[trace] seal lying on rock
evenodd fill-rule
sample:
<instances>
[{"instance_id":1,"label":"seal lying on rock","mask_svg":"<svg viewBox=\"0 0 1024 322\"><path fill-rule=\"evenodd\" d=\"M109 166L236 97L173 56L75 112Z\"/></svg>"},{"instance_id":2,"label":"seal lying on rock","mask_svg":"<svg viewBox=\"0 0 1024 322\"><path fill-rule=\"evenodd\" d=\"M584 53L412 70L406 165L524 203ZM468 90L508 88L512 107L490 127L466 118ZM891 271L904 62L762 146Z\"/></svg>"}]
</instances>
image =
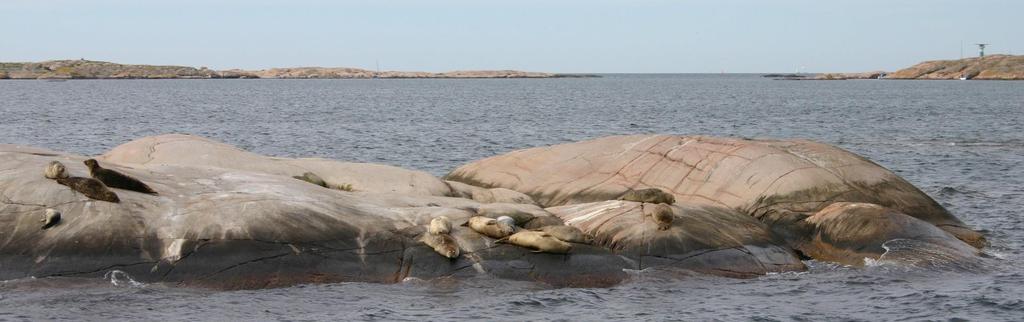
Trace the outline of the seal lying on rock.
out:
<instances>
[{"instance_id":1,"label":"seal lying on rock","mask_svg":"<svg viewBox=\"0 0 1024 322\"><path fill-rule=\"evenodd\" d=\"M523 247L534 249L538 252L558 253L562 254L570 252L573 247L570 243L561 240L547 233L535 231L521 231L512 235L496 241L500 243L507 243Z\"/></svg>"},{"instance_id":2,"label":"seal lying on rock","mask_svg":"<svg viewBox=\"0 0 1024 322\"><path fill-rule=\"evenodd\" d=\"M665 192L660 189L654 188L650 188L646 189L637 189L639 190L630 189L616 199L620 200L650 203L658 203L671 204L675 203L675 199L674 195Z\"/></svg>"},{"instance_id":3,"label":"seal lying on rock","mask_svg":"<svg viewBox=\"0 0 1024 322\"><path fill-rule=\"evenodd\" d=\"M643 212L645 216L651 216L655 223L657 224L658 230L663 231L667 230L671 228L674 217L671 207L665 204L656 204L652 205L648 204L643 204Z\"/></svg>"},{"instance_id":4,"label":"seal lying on rock","mask_svg":"<svg viewBox=\"0 0 1024 322\"><path fill-rule=\"evenodd\" d=\"M293 176L293 178L300 180L305 181L312 184L318 185L322 187L329 188L327 183L322 178L315 174L311 172L306 172L299 176Z\"/></svg>"},{"instance_id":5,"label":"seal lying on rock","mask_svg":"<svg viewBox=\"0 0 1024 322\"><path fill-rule=\"evenodd\" d=\"M574 243L589 244L593 242L593 238L586 234L576 227L560 225L561 226L547 226L534 230L534 231L546 233L562 241Z\"/></svg>"},{"instance_id":6,"label":"seal lying on rock","mask_svg":"<svg viewBox=\"0 0 1024 322\"><path fill-rule=\"evenodd\" d=\"M55 209L47 208L44 213L43 219L39 221L43 223L42 229L47 229L56 225L60 222L61 218L61 213Z\"/></svg>"},{"instance_id":7,"label":"seal lying on rock","mask_svg":"<svg viewBox=\"0 0 1024 322\"><path fill-rule=\"evenodd\" d=\"M65 166L61 162L57 161L51 161L47 166L44 171L44 176L50 179L67 178L68 176Z\"/></svg>"},{"instance_id":8,"label":"seal lying on rock","mask_svg":"<svg viewBox=\"0 0 1024 322\"><path fill-rule=\"evenodd\" d=\"M75 177L71 177L67 174L65 166L58 161L51 161L44 170L44 176L48 178L53 179L60 184L68 187L92 199L117 203L120 201L117 195L111 191L101 182L93 178Z\"/></svg>"},{"instance_id":9,"label":"seal lying on rock","mask_svg":"<svg viewBox=\"0 0 1024 322\"><path fill-rule=\"evenodd\" d=\"M68 187L92 199L115 203L119 203L120 201L119 197L100 181L92 178L76 177L68 177L66 178L60 178L56 179L57 183Z\"/></svg>"},{"instance_id":10,"label":"seal lying on rock","mask_svg":"<svg viewBox=\"0 0 1024 322\"><path fill-rule=\"evenodd\" d=\"M460 254L460 249L455 239L448 234L429 234L424 234L421 239L423 243L431 247L436 252L441 255L451 259L457 258Z\"/></svg>"},{"instance_id":11,"label":"seal lying on rock","mask_svg":"<svg viewBox=\"0 0 1024 322\"><path fill-rule=\"evenodd\" d=\"M451 223L448 217L444 216L439 216L431 220L428 230L429 234L437 235L444 234L449 234L451 230Z\"/></svg>"},{"instance_id":12,"label":"seal lying on rock","mask_svg":"<svg viewBox=\"0 0 1024 322\"><path fill-rule=\"evenodd\" d=\"M476 232L492 238L500 239L512 235L515 231L515 227L504 222L500 222L496 219L480 216L475 216L470 218L465 225L469 227Z\"/></svg>"},{"instance_id":13,"label":"seal lying on rock","mask_svg":"<svg viewBox=\"0 0 1024 322\"><path fill-rule=\"evenodd\" d=\"M139 192L149 194L156 195L156 192L143 182L114 170L102 168L95 159L89 159L82 162L89 168L90 176L100 181L104 184L110 187Z\"/></svg>"}]
</instances>

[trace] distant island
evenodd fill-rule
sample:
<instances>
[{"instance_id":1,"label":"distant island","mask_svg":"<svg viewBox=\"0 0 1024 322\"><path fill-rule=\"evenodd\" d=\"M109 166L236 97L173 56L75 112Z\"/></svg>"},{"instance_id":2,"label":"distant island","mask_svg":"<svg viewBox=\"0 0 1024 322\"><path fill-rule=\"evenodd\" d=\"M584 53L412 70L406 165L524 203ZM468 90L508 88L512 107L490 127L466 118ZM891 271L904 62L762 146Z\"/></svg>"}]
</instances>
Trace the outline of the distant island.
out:
<instances>
[{"instance_id":1,"label":"distant island","mask_svg":"<svg viewBox=\"0 0 1024 322\"><path fill-rule=\"evenodd\" d=\"M979 80L1024 80L1024 56L1004 55L989 55L989 56L952 60L927 61L889 74L885 78L894 79L958 79L962 77Z\"/></svg>"},{"instance_id":2,"label":"distant island","mask_svg":"<svg viewBox=\"0 0 1024 322\"><path fill-rule=\"evenodd\" d=\"M836 80L859 79L916 79L939 80L954 80L963 78L974 80L1024 80L1024 56L1004 55L991 55L983 57L978 57L955 60L946 60L926 61L904 69L889 73L882 71L877 71L857 73L823 73L814 75L794 74L767 74L762 77L791 80Z\"/></svg>"},{"instance_id":3,"label":"distant island","mask_svg":"<svg viewBox=\"0 0 1024 322\"><path fill-rule=\"evenodd\" d=\"M262 70L214 70L203 67L140 65L121 64L108 62L84 60L51 60L53 61L0 63L0 79L229 79L252 78L287 79L359 79L382 78L548 78L571 77L599 77L595 75L575 74L562 74L508 70L489 70L455 71L439 73L424 72L384 71L379 72L355 68L333 67L329 68L319 67L274 68Z\"/></svg>"}]
</instances>

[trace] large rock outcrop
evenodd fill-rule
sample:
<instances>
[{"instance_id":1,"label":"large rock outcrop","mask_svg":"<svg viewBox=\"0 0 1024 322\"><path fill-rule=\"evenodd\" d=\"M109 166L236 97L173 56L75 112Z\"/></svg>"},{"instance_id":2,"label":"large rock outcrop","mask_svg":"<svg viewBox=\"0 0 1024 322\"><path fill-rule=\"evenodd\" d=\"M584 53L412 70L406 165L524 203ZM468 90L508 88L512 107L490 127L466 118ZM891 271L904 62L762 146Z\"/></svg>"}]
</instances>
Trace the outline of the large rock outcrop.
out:
<instances>
[{"instance_id":1,"label":"large rock outcrop","mask_svg":"<svg viewBox=\"0 0 1024 322\"><path fill-rule=\"evenodd\" d=\"M543 282L559 286L608 286L629 278L625 270L667 267L731 276L750 276L773 272L805 269L793 251L772 236L764 225L729 208L677 205L679 226L652 234L635 215L609 215L610 220L600 226L587 214L616 204L634 208L638 203L616 202L544 210L516 192L460 186L456 194L450 184L421 172L385 166L347 163L318 159L267 158L210 140L186 135L165 135L131 141L96 158L106 168L126 173L150 185L158 196L115 189L121 203L92 200L43 176L42 170L50 161L61 161L73 176L88 176L83 156L22 146L0 145L0 279L58 276L100 276L112 270L124 271L139 281L222 288L258 288L317 282L357 281L390 283L412 278L482 275ZM526 228L569 223L601 237L594 245L576 244L568 254L549 254L501 243L459 225L473 215L512 215ZM452 234L462 249L462 255L453 261L437 254L417 240L431 219L441 215L451 218L456 227ZM59 224L43 230L39 221L46 207L63 213ZM308 171L327 181L327 187L292 178ZM487 202L449 196L467 193Z\"/></svg>"},{"instance_id":2,"label":"large rock outcrop","mask_svg":"<svg viewBox=\"0 0 1024 322\"><path fill-rule=\"evenodd\" d=\"M679 203L723 207L754 217L765 223L780 237L786 240L798 240L806 231L798 229L803 220L833 203L846 201L876 204L930 223L966 242L979 247L985 244L984 236L968 227L920 190L890 171L862 157L835 147L804 140L756 140L694 136L652 135L632 135L607 137L588 141L521 150L473 162L453 170L445 179L485 187L502 187L525 193L542 205L548 207L611 200L631 189L657 188L673 194Z\"/></svg>"},{"instance_id":3,"label":"large rock outcrop","mask_svg":"<svg viewBox=\"0 0 1024 322\"><path fill-rule=\"evenodd\" d=\"M942 79L951 80L963 77L976 80L1024 80L1024 56L1002 55L990 55L983 57L978 57L955 60L944 60L928 61L888 74L885 78L894 79Z\"/></svg>"}]
</instances>

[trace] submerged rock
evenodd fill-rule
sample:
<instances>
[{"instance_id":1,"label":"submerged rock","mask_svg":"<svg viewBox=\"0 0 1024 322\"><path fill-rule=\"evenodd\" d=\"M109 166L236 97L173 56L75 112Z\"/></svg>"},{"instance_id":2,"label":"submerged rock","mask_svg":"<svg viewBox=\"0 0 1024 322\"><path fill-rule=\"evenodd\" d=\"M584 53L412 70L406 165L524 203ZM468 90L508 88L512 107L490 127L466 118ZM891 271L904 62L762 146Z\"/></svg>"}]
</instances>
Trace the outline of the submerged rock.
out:
<instances>
[{"instance_id":1,"label":"submerged rock","mask_svg":"<svg viewBox=\"0 0 1024 322\"><path fill-rule=\"evenodd\" d=\"M895 240L908 240L942 247L947 255L967 259L975 258L979 251L937 227L921 220L908 216L897 211L872 204L840 202L831 205L800 222L808 232L801 239L790 242L795 248L810 257L817 259L858 266L864 265L866 259L879 260L887 251L885 243Z\"/></svg>"}]
</instances>

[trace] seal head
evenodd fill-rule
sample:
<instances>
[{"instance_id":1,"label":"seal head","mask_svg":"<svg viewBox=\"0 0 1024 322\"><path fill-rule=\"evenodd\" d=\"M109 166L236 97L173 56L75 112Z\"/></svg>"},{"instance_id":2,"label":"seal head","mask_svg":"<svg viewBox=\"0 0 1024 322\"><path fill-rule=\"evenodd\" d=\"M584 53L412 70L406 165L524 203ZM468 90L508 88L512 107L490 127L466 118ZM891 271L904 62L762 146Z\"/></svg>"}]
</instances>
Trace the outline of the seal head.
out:
<instances>
[{"instance_id":1,"label":"seal head","mask_svg":"<svg viewBox=\"0 0 1024 322\"><path fill-rule=\"evenodd\" d=\"M51 161L47 166L44 171L44 177L51 179L66 178L70 175L67 174L66 168L61 162L57 161Z\"/></svg>"}]
</instances>

